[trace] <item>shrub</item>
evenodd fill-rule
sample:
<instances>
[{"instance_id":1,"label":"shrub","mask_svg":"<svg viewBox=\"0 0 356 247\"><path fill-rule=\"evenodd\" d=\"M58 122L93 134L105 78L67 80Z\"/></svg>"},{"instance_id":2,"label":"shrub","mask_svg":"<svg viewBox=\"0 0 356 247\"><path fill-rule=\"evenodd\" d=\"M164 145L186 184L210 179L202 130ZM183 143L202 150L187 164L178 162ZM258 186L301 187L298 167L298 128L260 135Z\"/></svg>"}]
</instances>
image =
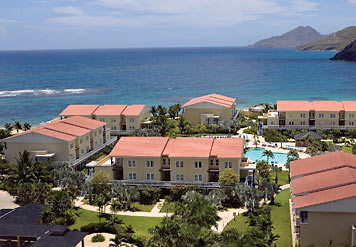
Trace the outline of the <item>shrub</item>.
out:
<instances>
[{"instance_id":1,"label":"shrub","mask_svg":"<svg viewBox=\"0 0 356 247\"><path fill-rule=\"evenodd\" d=\"M258 129L256 128L258 127L251 126L243 130L243 133L246 134L250 134L252 135L257 134Z\"/></svg>"},{"instance_id":2,"label":"shrub","mask_svg":"<svg viewBox=\"0 0 356 247\"><path fill-rule=\"evenodd\" d=\"M198 190L198 187L196 186L189 186L179 185L175 185L171 187L170 188L170 194L171 195L167 196L167 200L172 202L173 201L181 201L181 197L187 192L191 190Z\"/></svg>"},{"instance_id":3,"label":"shrub","mask_svg":"<svg viewBox=\"0 0 356 247\"><path fill-rule=\"evenodd\" d=\"M101 242L105 241L105 237L101 234L96 234L98 235L93 236L91 240L93 243L100 242Z\"/></svg>"},{"instance_id":4,"label":"shrub","mask_svg":"<svg viewBox=\"0 0 356 247\"><path fill-rule=\"evenodd\" d=\"M148 186L138 186L137 189L138 195L138 199L141 204L143 204L147 205L157 203L157 200L158 202L160 196L160 192L161 192L159 188L152 187Z\"/></svg>"},{"instance_id":5,"label":"shrub","mask_svg":"<svg viewBox=\"0 0 356 247\"><path fill-rule=\"evenodd\" d=\"M94 233L98 233L103 232L107 233L116 234L121 230L122 226L118 225L111 224L111 222L103 222L99 223L91 223L81 227L80 230L80 231L84 232L88 232L89 234Z\"/></svg>"}]
</instances>

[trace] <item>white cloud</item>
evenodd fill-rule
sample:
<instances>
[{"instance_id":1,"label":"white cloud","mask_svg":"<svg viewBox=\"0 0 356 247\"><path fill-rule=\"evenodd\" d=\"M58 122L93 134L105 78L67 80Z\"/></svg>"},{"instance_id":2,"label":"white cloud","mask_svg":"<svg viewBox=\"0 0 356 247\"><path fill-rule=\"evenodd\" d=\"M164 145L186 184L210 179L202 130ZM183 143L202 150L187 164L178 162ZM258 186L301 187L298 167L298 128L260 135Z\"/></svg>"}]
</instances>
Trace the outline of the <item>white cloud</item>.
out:
<instances>
[{"instance_id":1,"label":"white cloud","mask_svg":"<svg viewBox=\"0 0 356 247\"><path fill-rule=\"evenodd\" d=\"M63 7L58 7L51 9L55 12L69 15L84 15L84 11L81 9L76 7L70 6L67 6Z\"/></svg>"},{"instance_id":2,"label":"white cloud","mask_svg":"<svg viewBox=\"0 0 356 247\"><path fill-rule=\"evenodd\" d=\"M95 0L95 5L101 6L101 8L96 8L92 12L79 9L72 6L62 7L53 9L55 12L70 15L51 18L49 21L64 25L88 27L105 26L116 26L120 27L125 26L158 26L162 25L177 26L220 27L233 26L243 22L255 20L262 18L266 15L299 15L316 11L317 4L308 0L247 0L148 0Z\"/></svg>"},{"instance_id":3,"label":"white cloud","mask_svg":"<svg viewBox=\"0 0 356 247\"><path fill-rule=\"evenodd\" d=\"M17 23L20 22L16 20L6 19L0 18L0 23Z\"/></svg>"},{"instance_id":4,"label":"white cloud","mask_svg":"<svg viewBox=\"0 0 356 247\"><path fill-rule=\"evenodd\" d=\"M349 3L354 7L356 7L356 0L348 0Z\"/></svg>"}]
</instances>

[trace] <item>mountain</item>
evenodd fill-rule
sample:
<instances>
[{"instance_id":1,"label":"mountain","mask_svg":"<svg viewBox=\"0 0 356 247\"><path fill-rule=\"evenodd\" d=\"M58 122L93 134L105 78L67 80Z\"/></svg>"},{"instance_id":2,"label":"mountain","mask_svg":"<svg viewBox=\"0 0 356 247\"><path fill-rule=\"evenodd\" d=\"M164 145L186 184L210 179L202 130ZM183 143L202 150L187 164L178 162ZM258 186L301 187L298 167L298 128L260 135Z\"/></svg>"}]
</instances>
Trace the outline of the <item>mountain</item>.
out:
<instances>
[{"instance_id":1,"label":"mountain","mask_svg":"<svg viewBox=\"0 0 356 247\"><path fill-rule=\"evenodd\" d=\"M255 44L248 46L251 48L296 48L296 47L312 41L318 40L323 38L323 36L317 31L311 27L309 26L300 26L280 36L274 36L270 38L264 39L255 43Z\"/></svg>"},{"instance_id":2,"label":"mountain","mask_svg":"<svg viewBox=\"0 0 356 247\"><path fill-rule=\"evenodd\" d=\"M337 53L331 60L339 60L348 61L352 61L356 62L356 40L355 40L344 48L341 52Z\"/></svg>"},{"instance_id":3,"label":"mountain","mask_svg":"<svg viewBox=\"0 0 356 247\"><path fill-rule=\"evenodd\" d=\"M336 32L329 35L323 39L304 44L304 45L298 47L299 50L336 50L340 51L344 49L347 45L356 40L356 26L351 26Z\"/></svg>"}]
</instances>

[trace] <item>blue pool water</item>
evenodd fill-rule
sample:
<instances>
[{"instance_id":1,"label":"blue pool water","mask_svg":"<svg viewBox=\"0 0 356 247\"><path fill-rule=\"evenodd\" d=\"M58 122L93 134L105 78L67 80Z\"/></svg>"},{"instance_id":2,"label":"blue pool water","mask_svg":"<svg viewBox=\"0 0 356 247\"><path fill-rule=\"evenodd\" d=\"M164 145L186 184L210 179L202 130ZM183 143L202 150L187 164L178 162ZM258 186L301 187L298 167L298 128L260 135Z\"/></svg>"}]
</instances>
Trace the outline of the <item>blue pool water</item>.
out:
<instances>
[{"instance_id":1,"label":"blue pool water","mask_svg":"<svg viewBox=\"0 0 356 247\"><path fill-rule=\"evenodd\" d=\"M267 159L264 155L263 157L263 151L264 153L265 149L261 149L257 148L258 149L248 149L245 155L245 157L247 157L252 161L254 162L263 160L267 161ZM287 161L287 154L283 153L281 153L273 152L274 156L275 156L274 158L269 160L269 163L273 162L277 164L285 164Z\"/></svg>"}]
</instances>

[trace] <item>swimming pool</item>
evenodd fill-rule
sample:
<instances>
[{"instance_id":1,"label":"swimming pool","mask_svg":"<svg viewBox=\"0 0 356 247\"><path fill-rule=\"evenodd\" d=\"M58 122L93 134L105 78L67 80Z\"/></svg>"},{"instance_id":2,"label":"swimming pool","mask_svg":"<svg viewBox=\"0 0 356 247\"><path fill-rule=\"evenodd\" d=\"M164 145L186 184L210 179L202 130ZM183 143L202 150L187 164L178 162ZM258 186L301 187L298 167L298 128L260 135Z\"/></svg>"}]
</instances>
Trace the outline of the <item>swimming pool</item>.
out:
<instances>
[{"instance_id":1,"label":"swimming pool","mask_svg":"<svg viewBox=\"0 0 356 247\"><path fill-rule=\"evenodd\" d=\"M263 157L263 151L264 153L265 149L255 148L253 149L248 149L245 154L245 157L247 157L252 161L254 162L263 160L267 161L267 159L264 155ZM272 163L281 164L285 164L287 161L287 154L283 153L273 152L274 156L274 158L273 159L269 159L269 163L274 162Z\"/></svg>"}]
</instances>

